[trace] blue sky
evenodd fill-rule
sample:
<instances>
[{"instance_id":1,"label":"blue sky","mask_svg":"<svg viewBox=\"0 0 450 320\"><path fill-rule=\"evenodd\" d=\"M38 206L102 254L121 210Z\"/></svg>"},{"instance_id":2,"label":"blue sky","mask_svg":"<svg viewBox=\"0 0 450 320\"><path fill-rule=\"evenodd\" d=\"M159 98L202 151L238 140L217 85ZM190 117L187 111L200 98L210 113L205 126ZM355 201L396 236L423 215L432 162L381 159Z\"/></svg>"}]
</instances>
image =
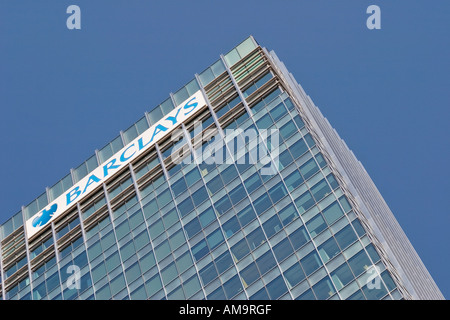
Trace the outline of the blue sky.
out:
<instances>
[{"instance_id":1,"label":"blue sky","mask_svg":"<svg viewBox=\"0 0 450 320\"><path fill-rule=\"evenodd\" d=\"M353 151L370 175L445 296L450 298L450 280L446 269L450 263L449 202L450 180L449 167L450 65L450 2L445 0L407 2L378 0L312 1L161 1L84 1L24 1L0 0L0 125L2 129L0 167L0 224L7 219L82 162L148 111L168 97L169 92L174 92L249 35L253 35L261 45L274 50ZM368 30L366 8L372 4L380 5L382 30ZM71 3L81 7L81 30L68 30L66 9Z\"/></svg>"}]
</instances>

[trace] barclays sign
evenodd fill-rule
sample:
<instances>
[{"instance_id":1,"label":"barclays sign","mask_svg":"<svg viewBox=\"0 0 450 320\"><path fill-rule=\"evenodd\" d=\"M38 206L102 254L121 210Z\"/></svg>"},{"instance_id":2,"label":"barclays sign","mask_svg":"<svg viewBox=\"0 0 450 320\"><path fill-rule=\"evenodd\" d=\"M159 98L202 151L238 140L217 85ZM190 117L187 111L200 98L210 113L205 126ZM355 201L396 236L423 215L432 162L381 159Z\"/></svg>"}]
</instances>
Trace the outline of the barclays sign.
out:
<instances>
[{"instance_id":1,"label":"barclays sign","mask_svg":"<svg viewBox=\"0 0 450 320\"><path fill-rule=\"evenodd\" d=\"M131 161L147 150L163 137L171 132L180 124L198 112L206 103L201 91L199 90L194 94L178 106L162 119L147 130L98 167L51 203L43 210L26 221L26 231L28 239L35 235L42 229L81 200L93 190L111 177L122 168L129 164Z\"/></svg>"}]
</instances>

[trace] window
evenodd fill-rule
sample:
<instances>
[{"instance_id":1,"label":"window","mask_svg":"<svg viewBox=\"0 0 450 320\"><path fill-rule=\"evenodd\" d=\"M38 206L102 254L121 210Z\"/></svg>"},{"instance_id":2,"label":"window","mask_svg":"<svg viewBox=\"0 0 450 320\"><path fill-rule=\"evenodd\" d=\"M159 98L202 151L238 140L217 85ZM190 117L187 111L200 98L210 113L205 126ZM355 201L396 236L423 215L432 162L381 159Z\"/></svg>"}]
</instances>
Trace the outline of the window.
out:
<instances>
[{"instance_id":1,"label":"window","mask_svg":"<svg viewBox=\"0 0 450 320\"><path fill-rule=\"evenodd\" d=\"M186 297L188 298L192 296L196 293L201 289L200 283L197 276L195 275L183 283L183 287Z\"/></svg>"},{"instance_id":2,"label":"window","mask_svg":"<svg viewBox=\"0 0 450 320\"><path fill-rule=\"evenodd\" d=\"M253 204L258 215L260 215L273 205L267 193L265 193L259 197Z\"/></svg>"},{"instance_id":3,"label":"window","mask_svg":"<svg viewBox=\"0 0 450 320\"><path fill-rule=\"evenodd\" d=\"M260 78L260 79L256 81L249 87L243 91L243 96L246 98L254 92L269 80L274 77L273 76L270 72L268 72Z\"/></svg>"},{"instance_id":4,"label":"window","mask_svg":"<svg viewBox=\"0 0 450 320\"><path fill-rule=\"evenodd\" d=\"M248 244L250 245L251 250L253 250L266 241L266 239L262 230L259 226L258 228L251 232L247 237Z\"/></svg>"},{"instance_id":5,"label":"window","mask_svg":"<svg viewBox=\"0 0 450 320\"><path fill-rule=\"evenodd\" d=\"M92 215L92 214L98 210L106 204L106 201L104 197L102 196L101 198L97 199L86 209L84 209L83 214L83 218L85 219Z\"/></svg>"},{"instance_id":6,"label":"window","mask_svg":"<svg viewBox=\"0 0 450 320\"><path fill-rule=\"evenodd\" d=\"M150 231L150 235L152 238L152 240L156 239L160 234L164 232L164 225L161 219L159 219L152 223L148 229L149 233ZM117 237L119 237L118 235Z\"/></svg>"},{"instance_id":7,"label":"window","mask_svg":"<svg viewBox=\"0 0 450 320\"><path fill-rule=\"evenodd\" d=\"M227 251L225 252L217 258L215 260L216 267L219 273L220 274L227 270L227 269L233 265L233 261L231 256L229 252Z\"/></svg>"},{"instance_id":8,"label":"window","mask_svg":"<svg viewBox=\"0 0 450 320\"><path fill-rule=\"evenodd\" d=\"M53 246L53 237L49 237L49 238L43 241L36 247L31 251L30 255L30 259L32 259L41 253L48 248L52 246Z\"/></svg>"},{"instance_id":9,"label":"window","mask_svg":"<svg viewBox=\"0 0 450 320\"><path fill-rule=\"evenodd\" d=\"M321 257L325 264L327 262L335 256L340 252L340 250L334 238L331 238L328 240L320 246L319 246L318 250Z\"/></svg>"},{"instance_id":10,"label":"window","mask_svg":"<svg viewBox=\"0 0 450 320\"><path fill-rule=\"evenodd\" d=\"M192 252L196 261L198 261L202 258L207 254L209 253L209 249L205 240L202 240L192 248Z\"/></svg>"},{"instance_id":11,"label":"window","mask_svg":"<svg viewBox=\"0 0 450 320\"><path fill-rule=\"evenodd\" d=\"M168 284L178 276L178 273L176 268L175 263L172 262L170 265L161 271L161 276L164 284L166 285Z\"/></svg>"},{"instance_id":12,"label":"window","mask_svg":"<svg viewBox=\"0 0 450 320\"><path fill-rule=\"evenodd\" d=\"M303 139L301 139L297 141L290 146L289 149L295 160L309 150ZM302 168L300 171L303 173ZM306 177L304 178L306 179L310 176Z\"/></svg>"},{"instance_id":13,"label":"window","mask_svg":"<svg viewBox=\"0 0 450 320\"><path fill-rule=\"evenodd\" d=\"M276 257L279 262L283 261L283 260L293 253L293 249L290 243L288 238L286 238L283 240L275 246L273 248L274 253Z\"/></svg>"},{"instance_id":14,"label":"window","mask_svg":"<svg viewBox=\"0 0 450 320\"><path fill-rule=\"evenodd\" d=\"M206 237L210 250L212 250L215 248L224 241L224 238L220 229L216 229L216 230Z\"/></svg>"},{"instance_id":15,"label":"window","mask_svg":"<svg viewBox=\"0 0 450 320\"><path fill-rule=\"evenodd\" d=\"M243 270L240 273L242 279L245 287L246 287L251 284L259 278L260 276L258 269L256 266L255 262L253 262L249 265Z\"/></svg>"},{"instance_id":16,"label":"window","mask_svg":"<svg viewBox=\"0 0 450 320\"><path fill-rule=\"evenodd\" d=\"M322 264L320 260L319 256L314 250L300 261L303 268L307 276L308 275L309 275L319 268Z\"/></svg>"},{"instance_id":17,"label":"window","mask_svg":"<svg viewBox=\"0 0 450 320\"><path fill-rule=\"evenodd\" d=\"M181 178L181 179L172 184L172 190L174 193L174 194L176 197L183 193L187 190L186 182L185 182L184 178Z\"/></svg>"},{"instance_id":18,"label":"window","mask_svg":"<svg viewBox=\"0 0 450 320\"><path fill-rule=\"evenodd\" d=\"M344 214L338 202L336 201L329 206L323 210L323 214L325 218L329 225L330 225L344 215Z\"/></svg>"},{"instance_id":19,"label":"window","mask_svg":"<svg viewBox=\"0 0 450 320\"><path fill-rule=\"evenodd\" d=\"M309 241L309 237L304 226L302 226L302 227L296 230L291 234L289 235L289 239L290 239L293 246L295 250L299 249L301 247Z\"/></svg>"},{"instance_id":20,"label":"window","mask_svg":"<svg viewBox=\"0 0 450 320\"><path fill-rule=\"evenodd\" d=\"M185 230L189 238L191 238L196 234L202 230L200 229L202 229L199 221L197 217L194 218L194 219L187 224L186 223Z\"/></svg>"},{"instance_id":21,"label":"window","mask_svg":"<svg viewBox=\"0 0 450 320\"><path fill-rule=\"evenodd\" d=\"M296 285L305 279L305 275L300 265L301 264L296 263L286 271L284 273L284 277L285 277L290 288L294 287Z\"/></svg>"},{"instance_id":22,"label":"window","mask_svg":"<svg viewBox=\"0 0 450 320\"><path fill-rule=\"evenodd\" d=\"M323 279L313 286L313 290L319 300L324 300L329 298L336 292L332 283L328 276Z\"/></svg>"},{"instance_id":23,"label":"window","mask_svg":"<svg viewBox=\"0 0 450 320\"><path fill-rule=\"evenodd\" d=\"M135 173L136 179L139 180L144 174L148 172L155 167L160 163L158 157L155 157L147 162L144 166L136 170Z\"/></svg>"},{"instance_id":24,"label":"window","mask_svg":"<svg viewBox=\"0 0 450 320\"><path fill-rule=\"evenodd\" d=\"M331 192L331 190L327 183L325 179L323 179L320 181L310 189L316 201L317 202L318 202Z\"/></svg>"},{"instance_id":25,"label":"window","mask_svg":"<svg viewBox=\"0 0 450 320\"><path fill-rule=\"evenodd\" d=\"M287 191L282 182L279 182L278 184L273 187L268 191L271 199L274 204L278 202L280 200L285 196L287 195Z\"/></svg>"},{"instance_id":26,"label":"window","mask_svg":"<svg viewBox=\"0 0 450 320\"><path fill-rule=\"evenodd\" d=\"M299 115L296 115L294 118L294 120L298 128L301 129L305 125L303 121L302 120ZM286 99L285 102L287 101Z\"/></svg>"},{"instance_id":27,"label":"window","mask_svg":"<svg viewBox=\"0 0 450 320\"><path fill-rule=\"evenodd\" d=\"M202 226L204 228L209 225L209 224L215 220L216 220L216 216L212 207L210 206L209 208L204 211L199 215L199 219Z\"/></svg>"},{"instance_id":28,"label":"window","mask_svg":"<svg viewBox=\"0 0 450 320\"><path fill-rule=\"evenodd\" d=\"M312 194L308 191L307 191L304 193L294 201L296 206L300 213L301 214L303 213L313 206L315 202L311 195Z\"/></svg>"},{"instance_id":29,"label":"window","mask_svg":"<svg viewBox=\"0 0 450 320\"><path fill-rule=\"evenodd\" d=\"M284 180L289 191L293 191L296 188L303 183L303 179L300 173L296 170L284 179Z\"/></svg>"},{"instance_id":30,"label":"window","mask_svg":"<svg viewBox=\"0 0 450 320\"><path fill-rule=\"evenodd\" d=\"M361 251L351 258L348 262L355 276L359 276L359 275L367 270L372 264L364 250L361 250Z\"/></svg>"},{"instance_id":31,"label":"window","mask_svg":"<svg viewBox=\"0 0 450 320\"><path fill-rule=\"evenodd\" d=\"M238 261L240 260L250 252L250 250L247 243L245 239L243 239L240 241L232 247L231 246L231 251L236 261Z\"/></svg>"},{"instance_id":32,"label":"window","mask_svg":"<svg viewBox=\"0 0 450 320\"><path fill-rule=\"evenodd\" d=\"M233 204L234 205L235 205L240 201L246 197L246 192L242 184L239 184L239 185L229 192L230 199Z\"/></svg>"},{"instance_id":33,"label":"window","mask_svg":"<svg viewBox=\"0 0 450 320\"><path fill-rule=\"evenodd\" d=\"M317 235L327 227L327 226L321 214L320 213L316 215L316 216L306 223L306 226L312 237L314 237Z\"/></svg>"},{"instance_id":34,"label":"window","mask_svg":"<svg viewBox=\"0 0 450 320\"><path fill-rule=\"evenodd\" d=\"M241 224L241 226L245 226L256 218L256 215L252 207L250 205L246 207L237 214L239 221Z\"/></svg>"},{"instance_id":35,"label":"window","mask_svg":"<svg viewBox=\"0 0 450 320\"><path fill-rule=\"evenodd\" d=\"M331 277L333 282L338 290L340 290L345 286L352 281L354 277L350 269L347 264L348 263L345 263L331 273Z\"/></svg>"},{"instance_id":36,"label":"window","mask_svg":"<svg viewBox=\"0 0 450 320\"><path fill-rule=\"evenodd\" d=\"M273 301L279 298L286 292L287 292L287 288L282 276L279 276L273 280L266 286L270 297Z\"/></svg>"},{"instance_id":37,"label":"window","mask_svg":"<svg viewBox=\"0 0 450 320\"><path fill-rule=\"evenodd\" d=\"M305 180L306 180L316 173L319 169L314 159L315 158L311 159L301 166L300 169L299 169Z\"/></svg>"},{"instance_id":38,"label":"window","mask_svg":"<svg viewBox=\"0 0 450 320\"><path fill-rule=\"evenodd\" d=\"M336 240L342 250L343 250L358 239L354 231L352 230L351 225L348 225L340 231L335 235Z\"/></svg>"},{"instance_id":39,"label":"window","mask_svg":"<svg viewBox=\"0 0 450 320\"><path fill-rule=\"evenodd\" d=\"M199 273L204 286L205 286L217 277L218 275L217 271L213 262L211 262L201 270L200 271Z\"/></svg>"},{"instance_id":40,"label":"window","mask_svg":"<svg viewBox=\"0 0 450 320\"><path fill-rule=\"evenodd\" d=\"M223 188L224 185L220 176L217 176L211 180L207 183L207 187L212 196L214 194L216 193L216 192Z\"/></svg>"},{"instance_id":41,"label":"window","mask_svg":"<svg viewBox=\"0 0 450 320\"><path fill-rule=\"evenodd\" d=\"M171 250L168 240L164 241L159 245L155 248L155 255L158 262L159 262L169 255L171 252Z\"/></svg>"},{"instance_id":42,"label":"window","mask_svg":"<svg viewBox=\"0 0 450 320\"><path fill-rule=\"evenodd\" d=\"M56 232L56 238L59 239L79 225L80 221L78 217L75 218L75 219L69 222L67 222L65 226Z\"/></svg>"},{"instance_id":43,"label":"window","mask_svg":"<svg viewBox=\"0 0 450 320\"><path fill-rule=\"evenodd\" d=\"M231 278L231 279L224 283L223 287L225 291L227 298L230 299L243 290L241 283L238 276L236 274L235 276Z\"/></svg>"},{"instance_id":44,"label":"window","mask_svg":"<svg viewBox=\"0 0 450 320\"><path fill-rule=\"evenodd\" d=\"M244 181L244 184L249 194L256 190L256 189L262 185L262 182L258 173L257 172L255 173Z\"/></svg>"},{"instance_id":45,"label":"window","mask_svg":"<svg viewBox=\"0 0 450 320\"><path fill-rule=\"evenodd\" d=\"M283 228L282 227L280 220L277 215L274 215L273 217L266 221L263 225L264 230L266 234L269 238Z\"/></svg>"},{"instance_id":46,"label":"window","mask_svg":"<svg viewBox=\"0 0 450 320\"><path fill-rule=\"evenodd\" d=\"M231 208L232 206L230 201L228 195L226 195L220 199L215 203L215 207L217 211L218 214L221 215L223 214Z\"/></svg>"},{"instance_id":47,"label":"window","mask_svg":"<svg viewBox=\"0 0 450 320\"><path fill-rule=\"evenodd\" d=\"M230 237L235 233L241 228L237 219L236 216L233 216L232 218L223 224L223 226L222 226L225 233L225 235L228 239Z\"/></svg>"},{"instance_id":48,"label":"window","mask_svg":"<svg viewBox=\"0 0 450 320\"><path fill-rule=\"evenodd\" d=\"M240 96L238 96L233 99L218 107L216 111L217 117L219 118L223 115L228 111L235 107L241 101L239 97Z\"/></svg>"},{"instance_id":49,"label":"window","mask_svg":"<svg viewBox=\"0 0 450 320\"><path fill-rule=\"evenodd\" d=\"M283 209L279 212L279 216L284 226L288 224L298 216L297 210L295 208L293 204L289 204L288 206Z\"/></svg>"},{"instance_id":50,"label":"window","mask_svg":"<svg viewBox=\"0 0 450 320\"><path fill-rule=\"evenodd\" d=\"M269 251L268 251L256 260L257 265L261 273L261 275L263 275L274 267L276 264L275 258L274 258L272 253Z\"/></svg>"},{"instance_id":51,"label":"window","mask_svg":"<svg viewBox=\"0 0 450 320\"><path fill-rule=\"evenodd\" d=\"M251 300L270 300L270 299L264 286L262 289L261 289L249 298Z\"/></svg>"}]
</instances>

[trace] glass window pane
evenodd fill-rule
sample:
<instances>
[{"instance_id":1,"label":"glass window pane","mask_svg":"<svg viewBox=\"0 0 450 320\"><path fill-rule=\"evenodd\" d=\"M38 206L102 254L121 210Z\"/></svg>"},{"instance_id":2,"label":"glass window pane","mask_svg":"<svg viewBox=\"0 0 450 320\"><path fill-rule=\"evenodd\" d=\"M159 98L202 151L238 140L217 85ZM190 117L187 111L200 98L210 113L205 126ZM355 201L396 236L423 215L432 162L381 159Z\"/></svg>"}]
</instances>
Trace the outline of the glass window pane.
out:
<instances>
[{"instance_id":1,"label":"glass window pane","mask_svg":"<svg viewBox=\"0 0 450 320\"><path fill-rule=\"evenodd\" d=\"M218 61L211 65L211 69L214 74L215 77L219 76L221 74L226 70L224 65L221 59L218 60Z\"/></svg>"},{"instance_id":2,"label":"glass window pane","mask_svg":"<svg viewBox=\"0 0 450 320\"><path fill-rule=\"evenodd\" d=\"M304 226L302 226L302 227L298 229L291 234L289 235L289 239L290 239L293 246L295 250L299 249L301 247L309 241L309 237L306 231Z\"/></svg>"},{"instance_id":3,"label":"glass window pane","mask_svg":"<svg viewBox=\"0 0 450 320\"><path fill-rule=\"evenodd\" d=\"M214 263L211 262L201 270L200 271L199 273L202 280L203 285L205 286L213 280L218 276Z\"/></svg>"},{"instance_id":4,"label":"glass window pane","mask_svg":"<svg viewBox=\"0 0 450 320\"><path fill-rule=\"evenodd\" d=\"M216 220L216 216L212 207L209 207L208 209L203 212L199 215L199 219L202 226L205 227L211 223L212 221Z\"/></svg>"},{"instance_id":5,"label":"glass window pane","mask_svg":"<svg viewBox=\"0 0 450 320\"><path fill-rule=\"evenodd\" d=\"M162 283L160 278L158 274L157 274L145 283L145 286L147 290L149 297L150 297L160 290L162 287Z\"/></svg>"},{"instance_id":6,"label":"glass window pane","mask_svg":"<svg viewBox=\"0 0 450 320\"><path fill-rule=\"evenodd\" d=\"M355 276L359 276L360 274L364 272L372 265L367 255L364 250L361 250L361 251L351 258L348 262Z\"/></svg>"},{"instance_id":7,"label":"glass window pane","mask_svg":"<svg viewBox=\"0 0 450 320\"><path fill-rule=\"evenodd\" d=\"M231 278L231 279L224 283L224 285L223 285L227 298L230 299L236 295L238 293L243 290L242 285L237 275Z\"/></svg>"},{"instance_id":8,"label":"glass window pane","mask_svg":"<svg viewBox=\"0 0 450 320\"><path fill-rule=\"evenodd\" d=\"M290 204L278 213L283 224L283 225L287 225L288 224L297 217L298 217L298 214L293 204Z\"/></svg>"},{"instance_id":9,"label":"glass window pane","mask_svg":"<svg viewBox=\"0 0 450 320\"><path fill-rule=\"evenodd\" d=\"M331 190L327 183L325 179L323 179L311 188L311 192L313 195L316 201L317 202L318 202L331 192Z\"/></svg>"},{"instance_id":10,"label":"glass window pane","mask_svg":"<svg viewBox=\"0 0 450 320\"><path fill-rule=\"evenodd\" d=\"M209 249L208 248L205 240L201 240L199 243L192 248L192 254L193 254L196 261L200 260L202 258L207 254L209 253Z\"/></svg>"},{"instance_id":11,"label":"glass window pane","mask_svg":"<svg viewBox=\"0 0 450 320\"><path fill-rule=\"evenodd\" d=\"M313 289L316 295L319 300L324 300L330 298L336 291L331 281L328 276L323 279L313 286Z\"/></svg>"},{"instance_id":12,"label":"glass window pane","mask_svg":"<svg viewBox=\"0 0 450 320\"><path fill-rule=\"evenodd\" d=\"M277 259L280 263L286 258L293 253L293 249L290 243L288 238L286 238L283 240L275 246L273 248L274 253Z\"/></svg>"},{"instance_id":13,"label":"glass window pane","mask_svg":"<svg viewBox=\"0 0 450 320\"><path fill-rule=\"evenodd\" d=\"M262 230L259 226L258 228L253 231L247 236L247 240L251 250L253 250L265 242L266 242L266 239Z\"/></svg>"},{"instance_id":14,"label":"glass window pane","mask_svg":"<svg viewBox=\"0 0 450 320\"><path fill-rule=\"evenodd\" d=\"M351 225L348 225L336 234L335 237L338 243L341 248L341 250L343 250L349 246L351 244L357 240L357 237L354 231L352 230Z\"/></svg>"},{"instance_id":15,"label":"glass window pane","mask_svg":"<svg viewBox=\"0 0 450 320\"><path fill-rule=\"evenodd\" d=\"M322 211L325 218L329 225L330 225L344 215L344 214L338 202L336 200L335 202Z\"/></svg>"},{"instance_id":16,"label":"glass window pane","mask_svg":"<svg viewBox=\"0 0 450 320\"><path fill-rule=\"evenodd\" d=\"M260 276L259 272L256 266L255 262L253 262L243 270L240 273L245 287L246 287L251 284L259 278Z\"/></svg>"},{"instance_id":17,"label":"glass window pane","mask_svg":"<svg viewBox=\"0 0 450 320\"><path fill-rule=\"evenodd\" d=\"M215 260L216 266L219 273L223 273L225 271L234 264L231 256L229 252L227 251L225 252Z\"/></svg>"},{"instance_id":18,"label":"glass window pane","mask_svg":"<svg viewBox=\"0 0 450 320\"><path fill-rule=\"evenodd\" d=\"M257 265L262 275L264 275L267 271L271 270L276 264L276 261L273 255L270 251L268 251L256 260Z\"/></svg>"},{"instance_id":19,"label":"glass window pane","mask_svg":"<svg viewBox=\"0 0 450 320\"><path fill-rule=\"evenodd\" d=\"M262 289L261 289L249 298L251 300L270 300L270 299L264 286Z\"/></svg>"},{"instance_id":20,"label":"glass window pane","mask_svg":"<svg viewBox=\"0 0 450 320\"><path fill-rule=\"evenodd\" d=\"M252 207L249 205L238 213L237 215L241 226L245 226L256 218L256 215Z\"/></svg>"},{"instance_id":21,"label":"glass window pane","mask_svg":"<svg viewBox=\"0 0 450 320\"><path fill-rule=\"evenodd\" d=\"M295 160L309 150L303 139L301 139L296 142L292 144L289 148L290 151ZM303 175L303 171L301 169L301 171ZM306 177L304 178L306 179L310 176Z\"/></svg>"},{"instance_id":22,"label":"glass window pane","mask_svg":"<svg viewBox=\"0 0 450 320\"><path fill-rule=\"evenodd\" d=\"M223 225L223 229L227 238L231 237L233 234L237 232L241 228L237 219L236 216L233 216L232 218L225 223Z\"/></svg>"},{"instance_id":23,"label":"glass window pane","mask_svg":"<svg viewBox=\"0 0 450 320\"><path fill-rule=\"evenodd\" d=\"M314 174L319 170L319 168L316 163L314 159L315 158L311 159L300 167L300 169L299 169L303 176L305 180L312 176Z\"/></svg>"},{"instance_id":24,"label":"glass window pane","mask_svg":"<svg viewBox=\"0 0 450 320\"><path fill-rule=\"evenodd\" d=\"M287 111L282 103L279 104L270 110L270 114L274 120L275 121L277 121L287 114ZM267 76L266 81L261 82L264 83L269 79L272 78L271 74L269 73ZM291 123L293 126L293 124L291 121L287 123ZM294 128L291 130L296 130L294 125Z\"/></svg>"},{"instance_id":25,"label":"glass window pane","mask_svg":"<svg viewBox=\"0 0 450 320\"><path fill-rule=\"evenodd\" d=\"M202 230L200 229L202 229L198 219L196 218L194 218L194 219L187 224L186 223L185 229L187 234L189 238L191 238L196 234Z\"/></svg>"},{"instance_id":26,"label":"glass window pane","mask_svg":"<svg viewBox=\"0 0 450 320\"><path fill-rule=\"evenodd\" d=\"M278 184L271 188L268 192L273 203L275 203L282 199L283 197L287 195L287 191L282 182L279 182Z\"/></svg>"},{"instance_id":27,"label":"glass window pane","mask_svg":"<svg viewBox=\"0 0 450 320\"><path fill-rule=\"evenodd\" d=\"M303 183L303 178L299 172L298 170L295 171L284 179L284 180L289 191L291 191L293 190Z\"/></svg>"},{"instance_id":28,"label":"glass window pane","mask_svg":"<svg viewBox=\"0 0 450 320\"><path fill-rule=\"evenodd\" d=\"M314 251L313 251L301 260L301 264L307 276L309 275L319 268L322 264L320 260L319 255Z\"/></svg>"},{"instance_id":29,"label":"glass window pane","mask_svg":"<svg viewBox=\"0 0 450 320\"><path fill-rule=\"evenodd\" d=\"M193 295L201 289L200 283L197 276L195 274L193 277L183 283L183 288L187 298L191 297Z\"/></svg>"},{"instance_id":30,"label":"glass window pane","mask_svg":"<svg viewBox=\"0 0 450 320\"><path fill-rule=\"evenodd\" d=\"M158 106L153 109L153 110L149 112L148 117L149 115L149 119L152 125L156 123L163 118L163 115L162 110L160 106Z\"/></svg>"},{"instance_id":31,"label":"glass window pane","mask_svg":"<svg viewBox=\"0 0 450 320\"><path fill-rule=\"evenodd\" d=\"M134 263L132 266L128 267L125 271L125 276L127 280L127 284L128 282L129 284L133 282L141 276L141 271L138 263Z\"/></svg>"},{"instance_id":32,"label":"glass window pane","mask_svg":"<svg viewBox=\"0 0 450 320\"><path fill-rule=\"evenodd\" d=\"M209 235L207 236L207 240L210 250L212 250L215 248L224 241L224 238L220 229L217 229Z\"/></svg>"},{"instance_id":33,"label":"glass window pane","mask_svg":"<svg viewBox=\"0 0 450 320\"><path fill-rule=\"evenodd\" d=\"M328 240L320 246L319 246L318 250L321 257L324 262L326 263L340 252L340 250L334 238L331 238Z\"/></svg>"},{"instance_id":34,"label":"glass window pane","mask_svg":"<svg viewBox=\"0 0 450 320\"><path fill-rule=\"evenodd\" d=\"M245 239L243 239L240 241L232 247L231 246L231 251L236 261L238 261L240 260L250 252L250 250L247 243Z\"/></svg>"},{"instance_id":35,"label":"glass window pane","mask_svg":"<svg viewBox=\"0 0 450 320\"><path fill-rule=\"evenodd\" d=\"M331 273L331 277L333 282L338 290L340 290L354 279L354 277L350 269L347 264L348 263L345 263Z\"/></svg>"},{"instance_id":36,"label":"glass window pane","mask_svg":"<svg viewBox=\"0 0 450 320\"><path fill-rule=\"evenodd\" d=\"M298 263L296 263L286 271L285 270L284 275L288 283L290 289L296 285L305 279L305 275L301 267Z\"/></svg>"},{"instance_id":37,"label":"glass window pane","mask_svg":"<svg viewBox=\"0 0 450 320\"><path fill-rule=\"evenodd\" d=\"M286 291L287 293L287 288L282 276L279 276L273 280L266 286L270 297L273 300L277 299L282 296Z\"/></svg>"},{"instance_id":38,"label":"glass window pane","mask_svg":"<svg viewBox=\"0 0 450 320\"><path fill-rule=\"evenodd\" d=\"M273 205L267 193L265 193L261 196L256 200L255 200L253 204L258 215L260 215Z\"/></svg>"},{"instance_id":39,"label":"glass window pane","mask_svg":"<svg viewBox=\"0 0 450 320\"><path fill-rule=\"evenodd\" d=\"M263 225L264 230L266 234L269 238L283 228L282 227L280 220L277 215L274 215L273 217L266 221Z\"/></svg>"},{"instance_id":40,"label":"glass window pane","mask_svg":"<svg viewBox=\"0 0 450 320\"><path fill-rule=\"evenodd\" d=\"M296 199L295 200L295 204L297 208L300 213L301 214L306 211L314 205L314 200L309 191L306 191L306 192Z\"/></svg>"},{"instance_id":41,"label":"glass window pane","mask_svg":"<svg viewBox=\"0 0 450 320\"><path fill-rule=\"evenodd\" d=\"M326 228L327 226L324 220L321 215L322 214L318 214L312 219L306 223L306 226L312 237L314 237Z\"/></svg>"}]
</instances>

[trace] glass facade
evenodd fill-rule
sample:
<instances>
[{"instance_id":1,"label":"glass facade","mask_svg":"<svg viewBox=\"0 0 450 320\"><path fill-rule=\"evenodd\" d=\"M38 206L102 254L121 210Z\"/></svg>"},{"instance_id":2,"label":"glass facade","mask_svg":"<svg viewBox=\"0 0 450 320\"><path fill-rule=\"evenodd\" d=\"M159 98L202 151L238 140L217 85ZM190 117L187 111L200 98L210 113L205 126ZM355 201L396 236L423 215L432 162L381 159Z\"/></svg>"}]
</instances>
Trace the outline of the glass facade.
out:
<instances>
[{"instance_id":1,"label":"glass facade","mask_svg":"<svg viewBox=\"0 0 450 320\"><path fill-rule=\"evenodd\" d=\"M300 299L404 299L409 297L399 276L359 212L339 173L318 140L313 127L289 94L283 79L268 59L264 50L250 37L216 62L113 140L0 227L1 251L1 299ZM156 145L82 200L30 240L26 238L23 220L28 219L152 125L199 89L205 94L208 104L195 120L201 120L203 131L199 137L194 120L181 124L181 139L159 141ZM271 164L276 163L276 171L270 175L261 173L263 161L250 161L254 155L252 148L275 152L279 157L269 159ZM264 130L275 129L280 133L278 146L269 140L262 143L252 143ZM215 163L204 156L213 149L227 157L240 158L231 163ZM239 138L245 140L245 148L237 150L232 142ZM230 138L224 133L232 129L242 129L237 137ZM182 150L181 158L194 161L175 161L174 150ZM246 137L245 130L253 130L257 135Z\"/></svg>"}]
</instances>

